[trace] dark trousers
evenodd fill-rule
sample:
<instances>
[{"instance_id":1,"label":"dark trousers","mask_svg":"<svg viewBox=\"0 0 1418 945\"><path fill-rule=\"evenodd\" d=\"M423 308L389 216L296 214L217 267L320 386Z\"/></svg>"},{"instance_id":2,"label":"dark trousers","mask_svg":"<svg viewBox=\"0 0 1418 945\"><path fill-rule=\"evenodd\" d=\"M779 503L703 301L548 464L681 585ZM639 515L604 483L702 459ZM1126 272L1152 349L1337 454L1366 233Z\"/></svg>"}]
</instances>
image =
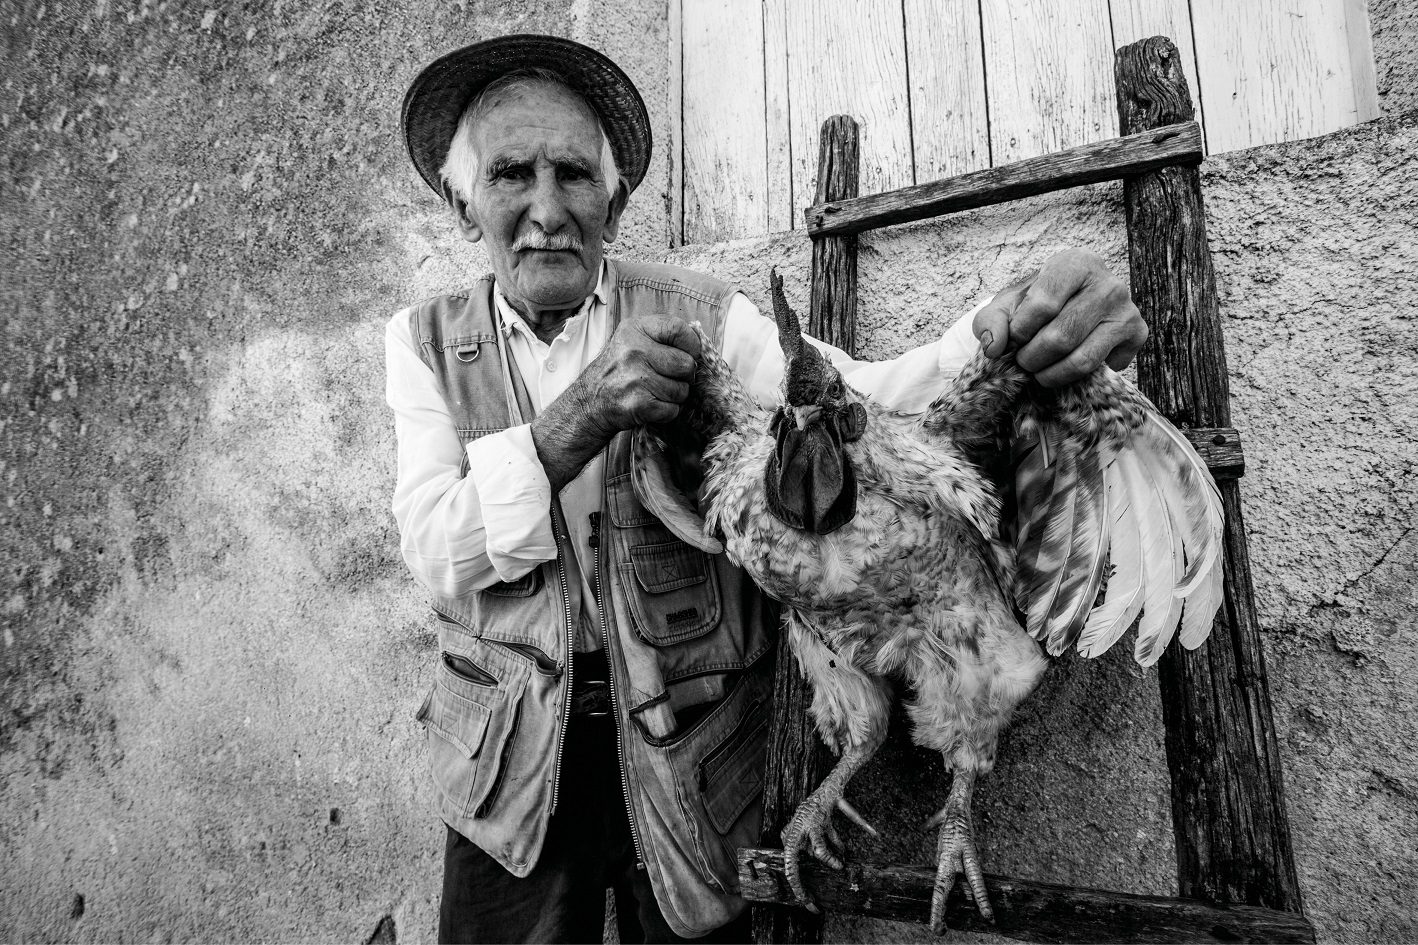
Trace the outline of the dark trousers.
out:
<instances>
[{"instance_id":1,"label":"dark trousers","mask_svg":"<svg viewBox=\"0 0 1418 945\"><path fill-rule=\"evenodd\" d=\"M451 828L447 832L439 937L440 943L533 942L600 943L603 939L606 888L613 888L619 937L622 943L747 942L750 936L748 914L704 938L691 940L673 934L658 908L646 871L638 868L620 778L613 720L609 717L572 716L566 735L558 802L540 858L529 876L519 879Z\"/></svg>"}]
</instances>

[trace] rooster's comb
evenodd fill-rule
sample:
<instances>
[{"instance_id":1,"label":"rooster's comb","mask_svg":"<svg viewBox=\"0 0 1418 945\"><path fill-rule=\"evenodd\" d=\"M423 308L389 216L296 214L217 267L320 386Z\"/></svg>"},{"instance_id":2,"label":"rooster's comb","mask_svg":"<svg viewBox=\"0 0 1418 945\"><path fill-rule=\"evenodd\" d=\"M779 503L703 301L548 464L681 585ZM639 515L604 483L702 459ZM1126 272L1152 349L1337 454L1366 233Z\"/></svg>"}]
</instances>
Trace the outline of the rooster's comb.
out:
<instances>
[{"instance_id":1,"label":"rooster's comb","mask_svg":"<svg viewBox=\"0 0 1418 945\"><path fill-rule=\"evenodd\" d=\"M785 356L791 358L799 351L802 345L802 338L800 324L796 314L788 304L783 289L783 281L774 267L770 269L769 281L775 321L778 328L780 345Z\"/></svg>"}]
</instances>

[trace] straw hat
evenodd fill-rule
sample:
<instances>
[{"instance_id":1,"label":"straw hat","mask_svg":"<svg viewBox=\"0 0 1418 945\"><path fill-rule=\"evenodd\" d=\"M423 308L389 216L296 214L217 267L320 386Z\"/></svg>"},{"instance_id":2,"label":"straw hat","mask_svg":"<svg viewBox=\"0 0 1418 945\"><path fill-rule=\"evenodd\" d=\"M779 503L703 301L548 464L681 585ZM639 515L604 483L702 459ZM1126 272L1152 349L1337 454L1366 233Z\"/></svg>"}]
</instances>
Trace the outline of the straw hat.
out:
<instances>
[{"instance_id":1,"label":"straw hat","mask_svg":"<svg viewBox=\"0 0 1418 945\"><path fill-rule=\"evenodd\" d=\"M523 68L546 68L558 74L593 107L608 138L619 169L632 193L647 171L652 141L649 117L644 102L628 76L609 58L589 47L559 37L525 34L501 37L469 45L441 57L423 69L411 84L403 102L402 123L410 157L425 182L442 198L445 194L439 174L463 111L479 92L498 77Z\"/></svg>"}]
</instances>

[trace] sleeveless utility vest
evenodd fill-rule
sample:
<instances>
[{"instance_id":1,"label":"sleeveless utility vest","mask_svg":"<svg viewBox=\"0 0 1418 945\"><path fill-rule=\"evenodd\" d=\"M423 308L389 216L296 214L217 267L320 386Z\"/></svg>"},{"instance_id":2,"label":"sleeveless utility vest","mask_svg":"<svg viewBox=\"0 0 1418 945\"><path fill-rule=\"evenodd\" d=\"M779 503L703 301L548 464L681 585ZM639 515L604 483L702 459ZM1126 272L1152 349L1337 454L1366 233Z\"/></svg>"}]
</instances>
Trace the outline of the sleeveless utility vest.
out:
<instances>
[{"instance_id":1,"label":"sleeveless utility vest","mask_svg":"<svg viewBox=\"0 0 1418 945\"><path fill-rule=\"evenodd\" d=\"M629 435L621 432L607 448L602 516L596 528L595 567L621 756L636 847L666 920L679 936L698 937L735 918L746 906L737 894L736 849L757 844L777 609L725 556L709 556L679 540L639 503L629 478ZM441 653L461 660L440 659L433 688L417 715L428 732L431 765L444 820L518 876L526 876L538 860L562 776L559 767L569 701L575 622L564 562L571 552L561 511L554 499L552 511L558 555L521 578L457 598L434 597ZM423 360L433 370L462 442L533 419L530 404L498 329L489 276L466 294L437 297L410 309L411 326ZM669 265L606 261L610 324L630 315L670 314L701 323L709 337L720 343L730 285ZM463 659L485 672L477 679L455 669Z\"/></svg>"}]
</instances>

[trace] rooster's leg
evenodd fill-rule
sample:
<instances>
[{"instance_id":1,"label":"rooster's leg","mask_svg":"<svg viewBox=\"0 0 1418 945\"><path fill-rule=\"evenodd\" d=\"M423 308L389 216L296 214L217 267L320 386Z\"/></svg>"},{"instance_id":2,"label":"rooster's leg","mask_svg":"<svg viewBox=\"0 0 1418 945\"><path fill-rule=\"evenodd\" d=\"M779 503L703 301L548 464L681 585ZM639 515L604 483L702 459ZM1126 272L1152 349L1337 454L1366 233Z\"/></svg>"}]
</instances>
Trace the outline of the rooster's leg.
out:
<instances>
[{"instance_id":1,"label":"rooster's leg","mask_svg":"<svg viewBox=\"0 0 1418 945\"><path fill-rule=\"evenodd\" d=\"M787 879L797 899L808 908L817 911L801 880L800 858L805 847L818 859L835 868L841 868L841 840L832 822L833 810L840 806L849 818L871 831L842 797L847 784L885 739L891 702L890 682L863 672L832 650L798 612L789 610L787 622L791 645L799 666L814 690L810 711L825 742L842 756L829 774L797 810L782 834Z\"/></svg>"},{"instance_id":2,"label":"rooster's leg","mask_svg":"<svg viewBox=\"0 0 1418 945\"><path fill-rule=\"evenodd\" d=\"M929 826L939 826L938 851L938 869L932 896L931 927L935 935L945 932L945 911L947 898L957 875L963 872L967 882L966 891L976 904L983 918L993 920L993 914L984 883L983 874L975 844L971 808L975 773L957 768L945 806L930 819Z\"/></svg>"},{"instance_id":3,"label":"rooster's leg","mask_svg":"<svg viewBox=\"0 0 1418 945\"><path fill-rule=\"evenodd\" d=\"M849 748L821 784L799 807L782 836L785 858L785 870L790 886L799 901L812 911L817 910L801 881L800 856L805 842L810 845L813 856L837 870L844 866L839 853L843 845L832 822L833 811L841 803L846 784L872 755L878 745Z\"/></svg>"}]
</instances>

